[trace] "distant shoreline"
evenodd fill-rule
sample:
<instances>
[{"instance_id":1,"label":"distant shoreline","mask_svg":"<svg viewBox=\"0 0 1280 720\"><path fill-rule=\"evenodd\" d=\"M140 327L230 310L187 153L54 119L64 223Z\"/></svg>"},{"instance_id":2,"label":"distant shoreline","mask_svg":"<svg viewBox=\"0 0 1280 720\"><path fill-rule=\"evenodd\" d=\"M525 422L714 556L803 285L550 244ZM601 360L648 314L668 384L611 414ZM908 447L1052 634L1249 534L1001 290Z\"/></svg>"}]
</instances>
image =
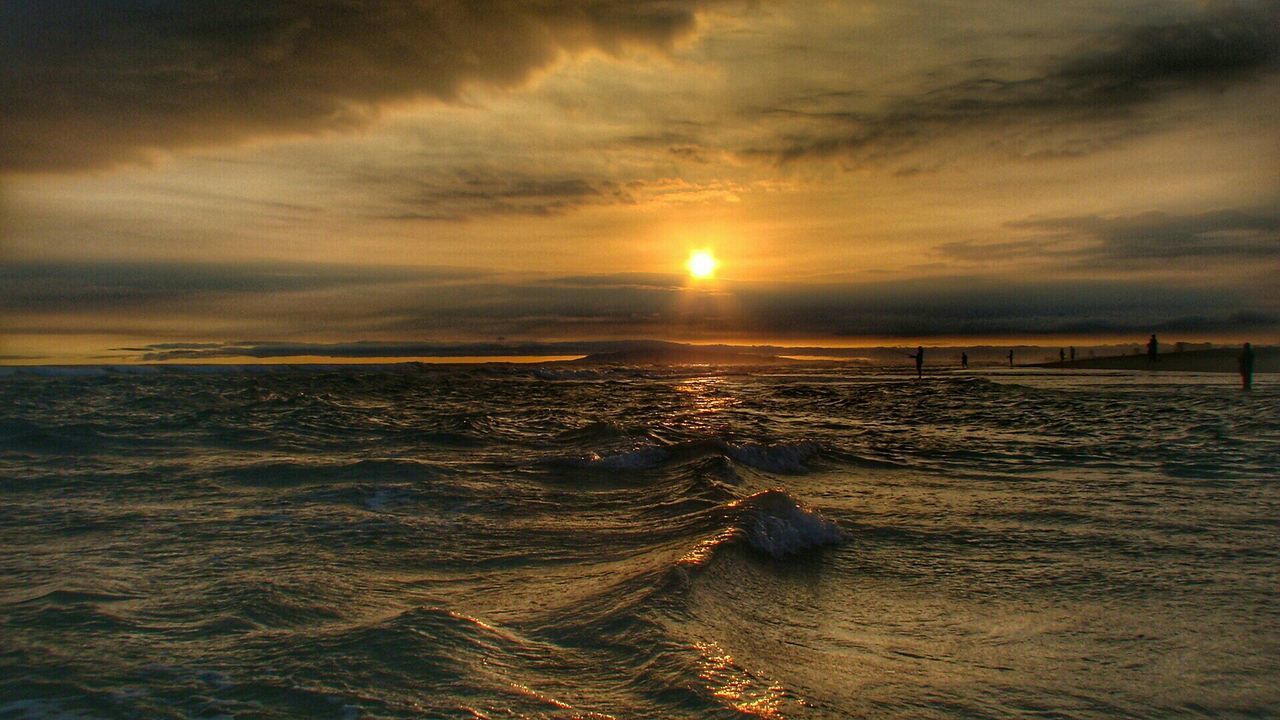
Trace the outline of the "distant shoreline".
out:
<instances>
[{"instance_id":1,"label":"distant shoreline","mask_svg":"<svg viewBox=\"0 0 1280 720\"><path fill-rule=\"evenodd\" d=\"M1048 362L1017 365L1018 367L1119 370L1167 371L1229 373L1238 373L1239 348L1216 348L1207 350L1159 353L1153 362L1145 353L1141 354L1079 359L1062 362ZM1255 348L1255 373L1271 373L1280 372L1280 353L1271 348Z\"/></svg>"},{"instance_id":2,"label":"distant shoreline","mask_svg":"<svg viewBox=\"0 0 1280 720\"><path fill-rule=\"evenodd\" d=\"M415 354L396 355L394 349L361 345L336 347L331 355L320 351L328 348L306 347L311 351L295 355L268 348L271 352L230 352L224 348L180 352L162 359L94 358L88 362L40 362L47 358L23 358L24 362L0 362L0 376L37 368L118 369L122 372L143 372L165 368L210 369L226 366L268 369L275 366L313 367L422 365L483 367L499 365L642 366L794 366L799 365L856 366L867 368L912 368L913 348L887 346L847 348L768 346L699 345L658 341L611 341L544 345L528 344L509 346L484 345L443 347L438 355L430 353L431 347L414 347ZM1164 371L1238 373L1239 346L1177 350L1172 345L1153 362L1144 354L1113 354L1124 351L1122 347L1084 348L1087 353L1109 352L1103 357L1077 357L1075 361L1057 362L1049 360L1059 348L1040 346L925 346L925 371L961 370L961 356L966 353L971 369L1009 368L1007 354L1013 350L1013 369ZM1255 373L1280 373L1280 345L1255 346Z\"/></svg>"}]
</instances>

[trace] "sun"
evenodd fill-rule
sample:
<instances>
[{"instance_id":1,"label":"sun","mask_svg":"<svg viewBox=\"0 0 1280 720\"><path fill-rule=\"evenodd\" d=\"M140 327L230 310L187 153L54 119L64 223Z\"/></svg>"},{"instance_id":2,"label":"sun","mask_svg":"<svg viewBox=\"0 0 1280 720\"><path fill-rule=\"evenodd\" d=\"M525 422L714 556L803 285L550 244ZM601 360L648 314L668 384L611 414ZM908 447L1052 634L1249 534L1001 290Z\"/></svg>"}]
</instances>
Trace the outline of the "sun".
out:
<instances>
[{"instance_id":1,"label":"sun","mask_svg":"<svg viewBox=\"0 0 1280 720\"><path fill-rule=\"evenodd\" d=\"M710 278L714 273L719 264L719 262L709 250L699 250L692 254L686 264L686 266L693 277L697 279L703 279Z\"/></svg>"}]
</instances>

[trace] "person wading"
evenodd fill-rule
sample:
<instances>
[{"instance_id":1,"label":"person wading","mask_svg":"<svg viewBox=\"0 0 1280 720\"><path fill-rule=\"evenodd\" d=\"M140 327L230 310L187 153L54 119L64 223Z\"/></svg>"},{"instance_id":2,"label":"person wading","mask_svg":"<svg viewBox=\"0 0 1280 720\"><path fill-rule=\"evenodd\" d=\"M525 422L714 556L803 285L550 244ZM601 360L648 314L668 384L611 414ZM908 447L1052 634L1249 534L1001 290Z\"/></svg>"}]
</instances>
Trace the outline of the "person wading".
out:
<instances>
[{"instance_id":1,"label":"person wading","mask_svg":"<svg viewBox=\"0 0 1280 720\"><path fill-rule=\"evenodd\" d=\"M1238 360L1239 373L1241 377L1242 389L1247 391L1251 389L1254 366L1255 355L1250 343L1245 342Z\"/></svg>"}]
</instances>

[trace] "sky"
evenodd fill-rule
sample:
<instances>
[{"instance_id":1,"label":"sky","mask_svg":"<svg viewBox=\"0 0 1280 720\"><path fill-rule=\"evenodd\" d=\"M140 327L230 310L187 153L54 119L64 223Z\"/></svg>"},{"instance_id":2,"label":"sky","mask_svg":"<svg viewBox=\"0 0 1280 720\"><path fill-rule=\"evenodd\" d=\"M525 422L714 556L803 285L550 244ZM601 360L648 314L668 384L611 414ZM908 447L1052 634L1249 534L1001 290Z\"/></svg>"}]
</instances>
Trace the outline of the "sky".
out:
<instances>
[{"instance_id":1,"label":"sky","mask_svg":"<svg viewBox=\"0 0 1280 720\"><path fill-rule=\"evenodd\" d=\"M176 348L189 357L233 347L404 347L639 338L710 342L828 345L1141 340L1154 331L1173 341L1280 341L1280 2L1192 0L961 1L695 0L13 0L0 4L0 362L155 359ZM720 261L713 278L691 278L685 262L700 249Z\"/></svg>"}]
</instances>

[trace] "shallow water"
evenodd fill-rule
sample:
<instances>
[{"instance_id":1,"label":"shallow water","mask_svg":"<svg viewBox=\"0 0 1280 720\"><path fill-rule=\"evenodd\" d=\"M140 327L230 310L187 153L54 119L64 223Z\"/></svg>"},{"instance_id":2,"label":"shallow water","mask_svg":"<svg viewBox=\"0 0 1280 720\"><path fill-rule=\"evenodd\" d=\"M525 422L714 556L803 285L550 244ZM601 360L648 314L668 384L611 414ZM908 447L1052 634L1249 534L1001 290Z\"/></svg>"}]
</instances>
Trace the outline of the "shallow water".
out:
<instances>
[{"instance_id":1,"label":"shallow water","mask_svg":"<svg viewBox=\"0 0 1280 720\"><path fill-rule=\"evenodd\" d=\"M1273 717L1280 714L1280 532L1280 385L1267 375L1247 394L1222 375L990 371L925 377L862 369L404 367L10 370L0 384L0 718L45 717L795 717Z\"/></svg>"}]
</instances>

